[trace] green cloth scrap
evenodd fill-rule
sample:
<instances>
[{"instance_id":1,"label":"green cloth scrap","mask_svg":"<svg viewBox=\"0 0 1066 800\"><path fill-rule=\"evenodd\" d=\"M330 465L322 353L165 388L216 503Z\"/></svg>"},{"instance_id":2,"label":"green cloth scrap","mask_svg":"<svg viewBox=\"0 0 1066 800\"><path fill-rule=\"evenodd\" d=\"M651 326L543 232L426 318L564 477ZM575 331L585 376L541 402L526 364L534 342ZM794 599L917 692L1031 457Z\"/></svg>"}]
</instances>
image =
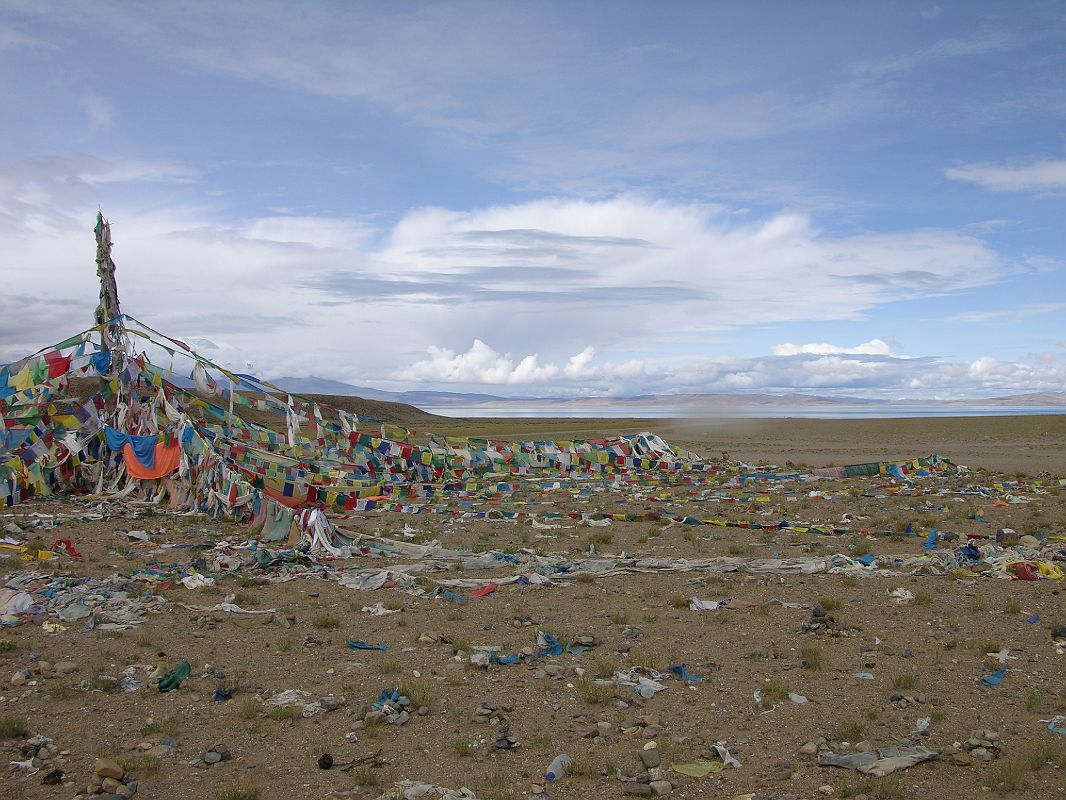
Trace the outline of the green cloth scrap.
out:
<instances>
[{"instance_id":1,"label":"green cloth scrap","mask_svg":"<svg viewBox=\"0 0 1066 800\"><path fill-rule=\"evenodd\" d=\"M721 772L725 766L721 761L698 760L690 763L672 763L671 769L680 774L695 778L701 778L713 773Z\"/></svg>"}]
</instances>

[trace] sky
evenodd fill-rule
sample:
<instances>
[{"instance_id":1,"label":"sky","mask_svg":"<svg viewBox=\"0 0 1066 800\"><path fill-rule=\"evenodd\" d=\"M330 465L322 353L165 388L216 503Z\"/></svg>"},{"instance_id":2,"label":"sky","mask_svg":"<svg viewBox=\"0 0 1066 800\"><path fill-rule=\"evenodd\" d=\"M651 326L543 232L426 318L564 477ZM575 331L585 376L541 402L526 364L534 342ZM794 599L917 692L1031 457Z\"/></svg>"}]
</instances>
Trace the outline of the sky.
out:
<instances>
[{"instance_id":1,"label":"sky","mask_svg":"<svg viewBox=\"0 0 1066 800\"><path fill-rule=\"evenodd\" d=\"M111 220L122 310L228 367L267 378L311 375L388 390L436 389L522 396L785 392L887 399L986 397L1066 389L1066 4L1057 2L404 2L0 2L0 362L12 361L90 326L98 292L92 229L98 208Z\"/></svg>"}]
</instances>

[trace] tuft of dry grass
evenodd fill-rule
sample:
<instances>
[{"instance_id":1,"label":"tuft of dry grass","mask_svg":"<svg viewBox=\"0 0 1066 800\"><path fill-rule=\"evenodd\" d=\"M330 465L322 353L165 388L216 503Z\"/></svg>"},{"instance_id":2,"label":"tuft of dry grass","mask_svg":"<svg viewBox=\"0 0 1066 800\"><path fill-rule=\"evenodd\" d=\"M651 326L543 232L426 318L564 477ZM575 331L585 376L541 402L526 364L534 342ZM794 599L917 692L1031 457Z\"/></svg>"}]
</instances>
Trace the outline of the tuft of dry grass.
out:
<instances>
[{"instance_id":1,"label":"tuft of dry grass","mask_svg":"<svg viewBox=\"0 0 1066 800\"><path fill-rule=\"evenodd\" d=\"M775 704L782 701L788 697L789 690L787 685L775 679L766 682L760 687L762 696L761 707L765 710L769 710L773 708Z\"/></svg>"},{"instance_id":2,"label":"tuft of dry grass","mask_svg":"<svg viewBox=\"0 0 1066 800\"><path fill-rule=\"evenodd\" d=\"M252 696L244 699L238 707L238 714L243 719L253 719L257 717L261 710L261 704L258 697Z\"/></svg>"},{"instance_id":3,"label":"tuft of dry grass","mask_svg":"<svg viewBox=\"0 0 1066 800\"><path fill-rule=\"evenodd\" d=\"M642 647L636 649L631 652L630 657L633 665L661 671L668 666L667 659L664 653L650 647Z\"/></svg>"},{"instance_id":4,"label":"tuft of dry grass","mask_svg":"<svg viewBox=\"0 0 1066 800\"><path fill-rule=\"evenodd\" d=\"M313 627L317 629L333 630L340 627L340 620L335 615L323 614L314 617L311 622Z\"/></svg>"},{"instance_id":5,"label":"tuft of dry grass","mask_svg":"<svg viewBox=\"0 0 1066 800\"><path fill-rule=\"evenodd\" d=\"M852 721L854 722L842 723L835 727L832 733L831 739L837 741L854 743L862 740L866 730L865 726L862 722Z\"/></svg>"},{"instance_id":6,"label":"tuft of dry grass","mask_svg":"<svg viewBox=\"0 0 1066 800\"><path fill-rule=\"evenodd\" d=\"M896 677L893 682L893 688L900 691L905 690L910 690L916 688L918 684L917 676L910 674L901 674Z\"/></svg>"},{"instance_id":7,"label":"tuft of dry grass","mask_svg":"<svg viewBox=\"0 0 1066 800\"><path fill-rule=\"evenodd\" d=\"M614 695L612 686L608 684L600 684L587 677L582 677L578 683L578 688L584 700L591 705L608 705L613 699Z\"/></svg>"},{"instance_id":8,"label":"tuft of dry grass","mask_svg":"<svg viewBox=\"0 0 1066 800\"><path fill-rule=\"evenodd\" d=\"M420 680L405 684L399 687L401 695L407 696L416 708L421 706L430 707L434 699L434 694L431 685L424 680Z\"/></svg>"},{"instance_id":9,"label":"tuft of dry grass","mask_svg":"<svg viewBox=\"0 0 1066 800\"><path fill-rule=\"evenodd\" d=\"M1043 740L1032 745L1026 750L1008 759L1002 759L990 776L989 783L999 793L1013 792L1022 787L1028 776L1050 765L1059 770L1066 768L1066 748L1057 741Z\"/></svg>"},{"instance_id":10,"label":"tuft of dry grass","mask_svg":"<svg viewBox=\"0 0 1066 800\"><path fill-rule=\"evenodd\" d=\"M260 796L260 790L257 786L236 783L231 786L215 793L214 800L258 800Z\"/></svg>"},{"instance_id":11,"label":"tuft of dry grass","mask_svg":"<svg viewBox=\"0 0 1066 800\"><path fill-rule=\"evenodd\" d=\"M822 655L820 649L814 646L809 645L803 647L801 650L802 668L810 670L820 670L822 665Z\"/></svg>"},{"instance_id":12,"label":"tuft of dry grass","mask_svg":"<svg viewBox=\"0 0 1066 800\"><path fill-rule=\"evenodd\" d=\"M600 546L613 544L614 538L613 533L605 530L599 530L589 535L586 539L585 543L587 548L592 545Z\"/></svg>"},{"instance_id":13,"label":"tuft of dry grass","mask_svg":"<svg viewBox=\"0 0 1066 800\"><path fill-rule=\"evenodd\" d=\"M6 715L0 718L0 740L27 737L29 734L26 718L12 715Z\"/></svg>"},{"instance_id":14,"label":"tuft of dry grass","mask_svg":"<svg viewBox=\"0 0 1066 800\"><path fill-rule=\"evenodd\" d=\"M379 785L380 779L379 774L372 766L364 764L359 766L351 772L353 778L356 785L366 787Z\"/></svg>"}]
</instances>

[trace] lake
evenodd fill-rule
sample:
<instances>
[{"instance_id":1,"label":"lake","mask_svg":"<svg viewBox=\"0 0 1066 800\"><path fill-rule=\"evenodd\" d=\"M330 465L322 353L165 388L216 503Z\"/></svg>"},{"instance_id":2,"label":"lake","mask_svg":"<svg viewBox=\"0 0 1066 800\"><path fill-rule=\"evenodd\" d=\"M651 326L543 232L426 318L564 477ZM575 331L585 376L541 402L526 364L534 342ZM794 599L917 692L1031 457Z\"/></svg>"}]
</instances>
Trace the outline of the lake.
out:
<instances>
[{"instance_id":1,"label":"lake","mask_svg":"<svg viewBox=\"0 0 1066 800\"><path fill-rule=\"evenodd\" d=\"M856 419L991 416L1056 415L1066 414L1066 406L1025 406L1011 407L989 406L874 405L807 408L765 407L716 409L710 412L702 412L693 408L674 408L661 406L633 407L608 406L589 408L538 406L428 406L418 406L428 413L449 417L518 418L794 418L821 419Z\"/></svg>"}]
</instances>

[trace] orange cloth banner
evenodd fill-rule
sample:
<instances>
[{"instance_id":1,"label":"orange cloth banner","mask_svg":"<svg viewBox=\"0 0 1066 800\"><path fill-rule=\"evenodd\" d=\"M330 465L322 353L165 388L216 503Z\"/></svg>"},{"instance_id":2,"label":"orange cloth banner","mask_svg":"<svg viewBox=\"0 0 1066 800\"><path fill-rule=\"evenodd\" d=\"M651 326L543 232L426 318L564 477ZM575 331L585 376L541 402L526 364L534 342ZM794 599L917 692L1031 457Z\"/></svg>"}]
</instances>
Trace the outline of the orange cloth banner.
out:
<instances>
[{"instance_id":1,"label":"orange cloth banner","mask_svg":"<svg viewBox=\"0 0 1066 800\"><path fill-rule=\"evenodd\" d=\"M138 479L156 479L165 477L179 468L181 455L179 443L175 442L170 447L166 447L161 443L157 443L155 447L154 465L151 469L144 466L137 460L131 444L126 443L123 447L123 451L127 473L132 477Z\"/></svg>"}]
</instances>

